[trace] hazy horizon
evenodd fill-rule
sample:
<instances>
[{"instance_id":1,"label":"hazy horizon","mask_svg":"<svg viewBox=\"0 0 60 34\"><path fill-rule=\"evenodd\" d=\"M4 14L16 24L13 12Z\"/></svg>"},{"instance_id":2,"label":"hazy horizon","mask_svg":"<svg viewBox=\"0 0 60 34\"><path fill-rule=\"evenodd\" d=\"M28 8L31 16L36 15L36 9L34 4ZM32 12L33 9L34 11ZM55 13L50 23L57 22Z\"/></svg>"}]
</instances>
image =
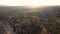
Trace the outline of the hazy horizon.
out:
<instances>
[{"instance_id":1,"label":"hazy horizon","mask_svg":"<svg viewBox=\"0 0 60 34\"><path fill-rule=\"evenodd\" d=\"M60 0L0 0L0 7L1 5L8 6L25 6L34 7L45 6L49 6L60 5L60 1L59 3Z\"/></svg>"}]
</instances>

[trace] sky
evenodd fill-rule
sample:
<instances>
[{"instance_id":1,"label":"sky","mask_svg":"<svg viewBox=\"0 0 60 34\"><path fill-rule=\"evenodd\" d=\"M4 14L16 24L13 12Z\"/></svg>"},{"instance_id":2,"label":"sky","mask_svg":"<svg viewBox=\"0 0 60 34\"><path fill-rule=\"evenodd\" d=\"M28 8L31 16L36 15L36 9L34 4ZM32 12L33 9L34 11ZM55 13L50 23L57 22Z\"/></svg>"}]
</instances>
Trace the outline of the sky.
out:
<instances>
[{"instance_id":1,"label":"sky","mask_svg":"<svg viewBox=\"0 0 60 34\"><path fill-rule=\"evenodd\" d=\"M11 6L29 6L33 7L42 6L55 5L60 5L60 0L0 0L0 5Z\"/></svg>"}]
</instances>

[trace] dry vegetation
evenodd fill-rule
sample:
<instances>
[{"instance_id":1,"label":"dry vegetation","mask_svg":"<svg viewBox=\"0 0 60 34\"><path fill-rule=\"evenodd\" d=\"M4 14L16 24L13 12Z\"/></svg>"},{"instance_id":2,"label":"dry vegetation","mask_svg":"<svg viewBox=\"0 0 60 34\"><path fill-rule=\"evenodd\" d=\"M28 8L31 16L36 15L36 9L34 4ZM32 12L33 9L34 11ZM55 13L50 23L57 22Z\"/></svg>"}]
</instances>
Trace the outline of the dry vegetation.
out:
<instances>
[{"instance_id":1,"label":"dry vegetation","mask_svg":"<svg viewBox=\"0 0 60 34\"><path fill-rule=\"evenodd\" d=\"M45 19L43 19L40 17L33 17L35 16L31 17L25 16L26 17L22 16L14 16L8 15L10 16L6 15L0 15L0 34L60 34L60 22L59 24L57 20L56 22L57 17L53 16L46 16Z\"/></svg>"}]
</instances>

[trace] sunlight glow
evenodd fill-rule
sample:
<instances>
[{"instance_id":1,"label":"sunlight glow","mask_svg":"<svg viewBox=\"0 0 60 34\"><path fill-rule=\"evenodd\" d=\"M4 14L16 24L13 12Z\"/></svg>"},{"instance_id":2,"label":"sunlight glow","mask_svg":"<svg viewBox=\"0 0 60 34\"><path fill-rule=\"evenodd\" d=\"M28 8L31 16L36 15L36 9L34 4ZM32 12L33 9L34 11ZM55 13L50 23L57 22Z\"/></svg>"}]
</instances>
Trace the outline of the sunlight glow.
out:
<instances>
[{"instance_id":1,"label":"sunlight glow","mask_svg":"<svg viewBox=\"0 0 60 34\"><path fill-rule=\"evenodd\" d=\"M29 6L34 7L41 6L45 6L48 5L46 6L51 5L60 5L60 0L0 0L0 5L11 6Z\"/></svg>"}]
</instances>

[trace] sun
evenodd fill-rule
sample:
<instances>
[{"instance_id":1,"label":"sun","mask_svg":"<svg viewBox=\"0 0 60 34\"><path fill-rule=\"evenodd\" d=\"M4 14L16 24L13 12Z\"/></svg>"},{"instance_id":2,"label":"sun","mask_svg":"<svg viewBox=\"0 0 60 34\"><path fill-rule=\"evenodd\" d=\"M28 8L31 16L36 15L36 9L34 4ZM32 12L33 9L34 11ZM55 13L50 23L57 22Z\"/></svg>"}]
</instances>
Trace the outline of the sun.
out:
<instances>
[{"instance_id":1,"label":"sun","mask_svg":"<svg viewBox=\"0 0 60 34\"><path fill-rule=\"evenodd\" d=\"M37 5L28 5L29 8L36 8L40 6Z\"/></svg>"}]
</instances>

